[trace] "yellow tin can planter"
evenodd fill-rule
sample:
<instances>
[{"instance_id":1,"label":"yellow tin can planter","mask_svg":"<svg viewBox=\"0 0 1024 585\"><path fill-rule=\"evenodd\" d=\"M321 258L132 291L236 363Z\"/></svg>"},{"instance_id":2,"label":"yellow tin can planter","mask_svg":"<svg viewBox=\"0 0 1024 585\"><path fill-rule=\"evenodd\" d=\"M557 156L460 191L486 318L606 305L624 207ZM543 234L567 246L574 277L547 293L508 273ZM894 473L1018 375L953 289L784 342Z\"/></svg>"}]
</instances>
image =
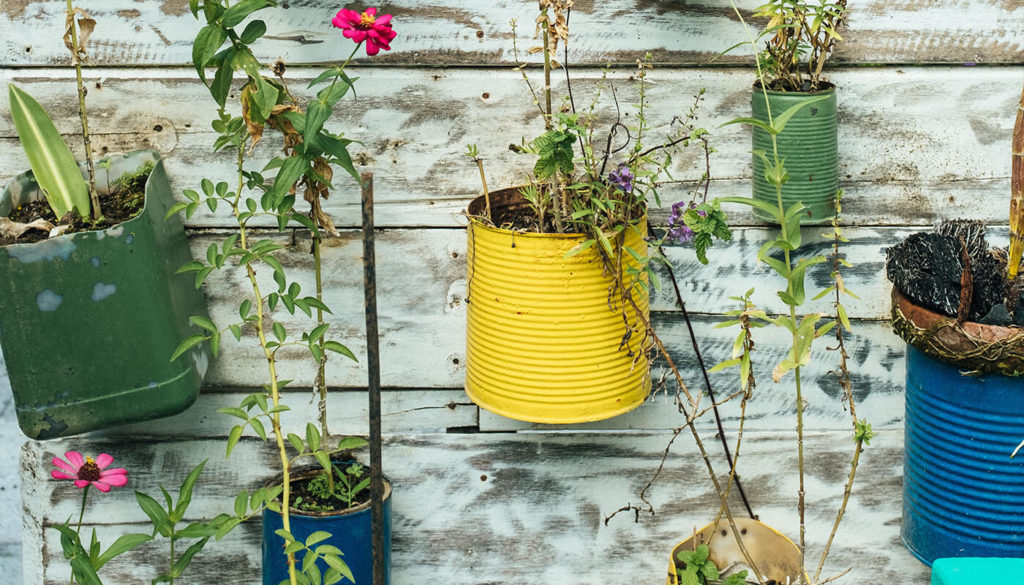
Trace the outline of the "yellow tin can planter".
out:
<instances>
[{"instance_id":1,"label":"yellow tin can planter","mask_svg":"<svg viewBox=\"0 0 1024 585\"><path fill-rule=\"evenodd\" d=\"M583 235L526 233L493 227L471 218L468 230L466 392L476 404L496 414L529 422L555 424L579 423L610 418L636 408L647 398L651 385L645 347L648 343L644 324L649 318L649 300L645 289L633 286L631 303L612 291L613 279L605 271L597 246L567 258L566 254L584 240ZM645 222L626 232L624 246L646 255ZM505 197L515 197L515 190L491 193L492 206ZM635 268L639 263L624 251L623 262ZM470 206L471 213L483 204Z\"/></svg>"},{"instance_id":2,"label":"yellow tin can planter","mask_svg":"<svg viewBox=\"0 0 1024 585\"><path fill-rule=\"evenodd\" d=\"M787 537L768 525L752 519L738 517L734 519L747 552L757 567L764 579L778 583L797 583L801 571L801 553L799 547ZM720 569L733 566L747 567L747 562L726 519L721 519L717 525L709 524L673 548L670 559L666 585L680 585L677 573L677 554L684 550L695 550L698 545L706 544L709 548L709 559ZM752 571L747 578L752 581L754 576ZM810 582L805 573L804 580Z\"/></svg>"}]
</instances>

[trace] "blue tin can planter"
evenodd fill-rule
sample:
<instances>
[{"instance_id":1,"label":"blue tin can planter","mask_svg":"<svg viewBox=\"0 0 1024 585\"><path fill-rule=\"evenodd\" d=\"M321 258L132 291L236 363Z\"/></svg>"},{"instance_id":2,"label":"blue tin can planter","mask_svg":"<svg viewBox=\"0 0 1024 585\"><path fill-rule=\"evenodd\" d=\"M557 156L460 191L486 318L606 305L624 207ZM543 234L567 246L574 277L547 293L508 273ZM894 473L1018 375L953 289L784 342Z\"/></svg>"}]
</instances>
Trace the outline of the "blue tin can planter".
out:
<instances>
[{"instance_id":1,"label":"blue tin can planter","mask_svg":"<svg viewBox=\"0 0 1024 585\"><path fill-rule=\"evenodd\" d=\"M926 564L943 557L1024 557L1024 457L1009 458L1024 436L1024 379L999 375L964 376L957 367L937 360L908 345L907 349L905 442L902 538L908 549Z\"/></svg>"},{"instance_id":2,"label":"blue tin can planter","mask_svg":"<svg viewBox=\"0 0 1024 585\"><path fill-rule=\"evenodd\" d=\"M291 509L289 516L291 532L299 540L305 540L312 532L325 531L333 536L320 544L332 544L342 551L344 560L353 574L357 585L369 585L373 583L372 572L373 568L371 506L368 502L354 508L341 512L319 514ZM275 585L288 580L287 556L283 553L286 541L275 533L284 527L280 513L264 510L262 517L262 558L263 562L262 585ZM386 477L383 507L385 583L391 583L391 483ZM306 475L297 474L294 479L301 479L319 473L318 469ZM327 566L321 561L319 567L322 573L327 571ZM301 555L296 559L297 569L301 569Z\"/></svg>"}]
</instances>

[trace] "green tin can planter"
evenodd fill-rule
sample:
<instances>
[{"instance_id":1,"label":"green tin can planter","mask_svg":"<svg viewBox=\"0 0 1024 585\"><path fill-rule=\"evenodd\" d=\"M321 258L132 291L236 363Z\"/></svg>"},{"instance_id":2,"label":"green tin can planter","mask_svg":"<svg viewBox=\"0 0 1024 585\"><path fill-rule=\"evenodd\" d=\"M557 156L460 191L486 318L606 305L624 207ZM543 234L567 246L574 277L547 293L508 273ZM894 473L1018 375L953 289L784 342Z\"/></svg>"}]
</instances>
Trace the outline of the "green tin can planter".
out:
<instances>
[{"instance_id":1,"label":"green tin can planter","mask_svg":"<svg viewBox=\"0 0 1024 585\"><path fill-rule=\"evenodd\" d=\"M809 213L801 222L806 224L825 223L833 217L835 196L838 189L838 131L836 94L834 88L816 92L805 93L768 91L767 95L756 85L751 100L752 116L768 124L768 107L774 119L792 107L825 94L829 98L801 108L788 122L783 131L777 136L779 159L783 161L790 178L782 185L782 200L786 208L797 202L802 202ZM756 154L753 158L753 198L773 205L777 204L776 187L764 178L765 164ZM773 147L770 133L755 126L752 133L753 150L765 152L768 159L772 160ZM756 209L755 214L762 220L775 221L766 214Z\"/></svg>"},{"instance_id":2,"label":"green tin can planter","mask_svg":"<svg viewBox=\"0 0 1024 585\"><path fill-rule=\"evenodd\" d=\"M205 299L189 275L175 275L176 268L192 260L180 216L164 217L174 201L163 163L156 152L147 150L109 157L97 170L97 187L102 189L117 177L135 172L148 163L154 165L146 184L144 211L130 220L104 230L67 234L35 243L0 246L0 344L21 430L32 439L45 439L76 434L171 415L185 410L197 397L209 360L205 349L197 348L171 363L172 352L190 332L189 316L206 314ZM30 171L15 178L0 195L0 216L7 216L14 207L42 197Z\"/></svg>"}]
</instances>

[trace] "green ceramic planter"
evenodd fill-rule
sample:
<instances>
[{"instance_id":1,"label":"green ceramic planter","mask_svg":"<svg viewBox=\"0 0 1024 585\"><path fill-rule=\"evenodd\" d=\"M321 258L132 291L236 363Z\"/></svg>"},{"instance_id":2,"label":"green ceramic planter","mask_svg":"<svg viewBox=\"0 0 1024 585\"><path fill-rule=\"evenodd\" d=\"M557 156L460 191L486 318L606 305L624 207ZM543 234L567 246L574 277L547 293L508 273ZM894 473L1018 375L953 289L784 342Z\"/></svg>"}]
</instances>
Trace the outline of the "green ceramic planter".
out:
<instances>
[{"instance_id":1,"label":"green ceramic planter","mask_svg":"<svg viewBox=\"0 0 1024 585\"><path fill-rule=\"evenodd\" d=\"M110 179L135 171L148 162L155 164L147 182L144 212L131 220L105 230L68 234L36 243L0 246L0 345L13 394L20 428L31 439L48 439L171 415L183 411L197 398L209 357L199 348L171 363L170 355L189 332L188 316L206 314L205 301L190 275L174 275L176 269L191 259L181 219L177 215L163 220L174 199L160 155L150 150L111 157L109 171L98 167L97 186L102 189ZM17 177L0 196L0 216L7 216L13 207L41 196L30 171Z\"/></svg>"},{"instance_id":2,"label":"green ceramic planter","mask_svg":"<svg viewBox=\"0 0 1024 585\"><path fill-rule=\"evenodd\" d=\"M789 179L782 187L783 202L786 208L799 201L811 212L800 223L826 223L833 217L835 195L838 188L838 132L836 96L834 88L814 93L792 93L768 91L767 96L755 86L751 101L753 118L767 122L769 105L773 117L777 117L790 108L807 100L827 95L828 99L804 107L791 119L777 138L780 158L789 174ZM775 187L764 178L765 163L757 156L753 156L753 198L774 205L778 202ZM773 148L770 134L754 126L753 131L753 150L763 150L772 159ZM774 219L755 209L755 214L762 220L770 221Z\"/></svg>"}]
</instances>

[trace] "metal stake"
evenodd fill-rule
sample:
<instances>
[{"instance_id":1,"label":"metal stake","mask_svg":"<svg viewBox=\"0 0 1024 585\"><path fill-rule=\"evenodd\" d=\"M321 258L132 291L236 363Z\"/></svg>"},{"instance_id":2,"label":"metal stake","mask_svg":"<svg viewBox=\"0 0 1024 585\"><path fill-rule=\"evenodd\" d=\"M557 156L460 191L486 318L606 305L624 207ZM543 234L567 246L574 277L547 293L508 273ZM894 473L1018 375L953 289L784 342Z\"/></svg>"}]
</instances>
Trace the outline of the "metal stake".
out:
<instances>
[{"instance_id":1,"label":"metal stake","mask_svg":"<svg viewBox=\"0 0 1024 585\"><path fill-rule=\"evenodd\" d=\"M364 301L367 343L368 393L369 405L371 504L373 575L373 585L385 585L383 497L384 490L381 457L381 413L379 347L376 299L373 207L373 173L361 173L364 283Z\"/></svg>"}]
</instances>

